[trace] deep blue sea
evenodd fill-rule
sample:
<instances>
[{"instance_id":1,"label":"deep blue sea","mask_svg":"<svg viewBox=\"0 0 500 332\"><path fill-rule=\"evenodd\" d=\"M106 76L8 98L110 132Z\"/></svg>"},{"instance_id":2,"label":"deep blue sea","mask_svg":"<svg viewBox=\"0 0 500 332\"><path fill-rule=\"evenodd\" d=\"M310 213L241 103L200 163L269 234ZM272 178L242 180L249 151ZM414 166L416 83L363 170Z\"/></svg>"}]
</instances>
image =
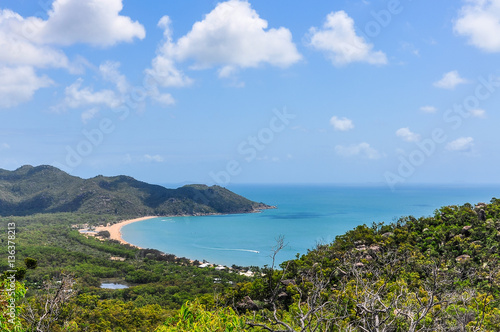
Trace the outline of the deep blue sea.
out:
<instances>
[{"instance_id":1,"label":"deep blue sea","mask_svg":"<svg viewBox=\"0 0 500 332\"><path fill-rule=\"evenodd\" d=\"M390 223L402 216L412 215L416 217L432 215L437 208L446 205L460 205L467 203L489 202L492 197L500 197L500 186L410 186L392 191L387 187L367 186L287 185L232 185L229 189L252 200L277 206L277 209L263 211L263 213L190 217L170 217L156 218L127 225L122 228L123 237L126 241L144 248L153 248L182 257L230 266L234 264L242 266L262 266L271 264L270 255L278 237L283 235L287 246L277 257L278 263L295 257L297 253L303 254L320 243L330 243L338 236L360 224L370 225L374 222Z\"/></svg>"}]
</instances>

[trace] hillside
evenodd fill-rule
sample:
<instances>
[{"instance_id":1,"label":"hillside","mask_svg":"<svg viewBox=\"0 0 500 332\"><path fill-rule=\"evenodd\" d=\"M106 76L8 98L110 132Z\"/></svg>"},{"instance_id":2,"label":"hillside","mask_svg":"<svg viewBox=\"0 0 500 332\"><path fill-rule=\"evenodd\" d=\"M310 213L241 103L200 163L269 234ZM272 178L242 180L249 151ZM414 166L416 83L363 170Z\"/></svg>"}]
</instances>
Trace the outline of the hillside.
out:
<instances>
[{"instance_id":1,"label":"hillside","mask_svg":"<svg viewBox=\"0 0 500 332\"><path fill-rule=\"evenodd\" d=\"M39 166L35 167L26 165L14 171L0 169L0 216L7 216L11 215L20 216L41 213L71 212L97 214L110 214L128 216L157 215L195 215L225 213L246 213L253 212L270 207L262 203L256 203L219 186L193 185L188 185L175 189L169 189L139 181L131 177L125 176L106 177L101 175L88 179L84 179L70 175L52 166Z\"/></svg>"}]
</instances>

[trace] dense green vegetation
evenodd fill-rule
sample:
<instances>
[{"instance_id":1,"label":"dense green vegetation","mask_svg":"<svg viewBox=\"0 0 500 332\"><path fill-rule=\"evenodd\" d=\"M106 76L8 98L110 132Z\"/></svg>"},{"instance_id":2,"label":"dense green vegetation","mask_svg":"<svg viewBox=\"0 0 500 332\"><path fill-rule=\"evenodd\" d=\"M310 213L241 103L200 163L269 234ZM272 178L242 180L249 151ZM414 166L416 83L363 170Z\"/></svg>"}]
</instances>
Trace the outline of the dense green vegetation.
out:
<instances>
[{"instance_id":1,"label":"dense green vegetation","mask_svg":"<svg viewBox=\"0 0 500 332\"><path fill-rule=\"evenodd\" d=\"M264 204L253 202L226 189L218 186L209 187L205 185L189 185L176 189L168 189L161 186L144 183L127 176L106 177L100 176L89 179L84 179L70 175L52 166L24 166L14 171L0 170L0 216L7 216L14 215L18 216L42 213L71 212L128 216L161 215L193 215L223 213L246 213L270 207Z\"/></svg>"},{"instance_id":2,"label":"dense green vegetation","mask_svg":"<svg viewBox=\"0 0 500 332\"><path fill-rule=\"evenodd\" d=\"M18 226L18 259L26 265L25 279L18 284L19 319L16 331L35 331L37 322L41 331L156 331L160 332L217 331L430 331L500 331L500 200L493 198L490 204L441 207L433 216L417 218L405 217L391 224L361 225L339 237L332 243L319 245L306 254L274 267L273 260L252 279L237 274L193 267L188 260L162 254L154 250L141 250L109 241L88 239L71 229L71 223L112 221L116 217L63 214L5 218ZM39 324L44 310L41 304L56 298L57 290L72 288L71 296L57 298L61 303L57 318L47 325ZM115 278L133 283L133 287L122 290L106 290L98 288L101 278ZM275 255L287 244L278 240ZM5 313L0 321L5 331L8 324ZM125 261L111 261L112 256L125 257ZM6 261L6 255L2 253L0 264ZM29 289L23 301L24 287Z\"/></svg>"},{"instance_id":3,"label":"dense green vegetation","mask_svg":"<svg viewBox=\"0 0 500 332\"><path fill-rule=\"evenodd\" d=\"M27 270L22 283L17 286L27 288L26 302L18 308L36 307L35 320L40 318L43 308L39 307L47 294L48 286L53 287L67 275L73 280L70 288L74 290L73 295L65 304L57 320L44 331L62 331L64 326L72 326L72 331L152 331L171 315L172 310L180 308L186 301L205 297L205 302L213 304L215 296L234 284L248 280L247 277L225 271L217 271L213 268L200 268L185 258L179 258L150 249L142 249L120 244L111 240L101 241L93 237L87 238L71 227L71 225L85 223L96 224L115 221L117 216L98 216L61 213L59 214L44 214L27 217L12 217L2 218L2 225L16 223L16 267ZM114 282L123 282L132 286L125 289L113 290L100 288L101 280L110 280ZM0 254L0 271L8 270L8 255L5 249ZM0 231L2 246L6 245L7 233L5 228ZM24 321L25 326L33 329L33 325ZM112 257L122 257L124 261L110 259ZM29 265L35 269L27 269Z\"/></svg>"}]
</instances>

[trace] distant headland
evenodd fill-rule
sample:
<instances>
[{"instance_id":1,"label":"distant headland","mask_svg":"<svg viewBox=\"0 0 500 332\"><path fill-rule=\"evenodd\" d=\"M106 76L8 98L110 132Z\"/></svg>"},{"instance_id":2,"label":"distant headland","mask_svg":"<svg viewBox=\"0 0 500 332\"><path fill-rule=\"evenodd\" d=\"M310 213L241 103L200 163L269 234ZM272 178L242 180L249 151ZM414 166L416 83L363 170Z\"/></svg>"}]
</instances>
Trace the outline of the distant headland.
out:
<instances>
[{"instance_id":1,"label":"distant headland","mask_svg":"<svg viewBox=\"0 0 500 332\"><path fill-rule=\"evenodd\" d=\"M183 186L176 189L168 189L162 186L145 183L124 175L109 177L100 175L89 179L83 179L69 174L55 167L46 165L36 166L25 165L13 171L0 169L0 216L22 216L40 213L50 213L65 212L115 215L133 218L148 216L189 216L219 214L252 213L276 207L252 201L234 193L227 189L219 186L210 186L197 184Z\"/></svg>"}]
</instances>

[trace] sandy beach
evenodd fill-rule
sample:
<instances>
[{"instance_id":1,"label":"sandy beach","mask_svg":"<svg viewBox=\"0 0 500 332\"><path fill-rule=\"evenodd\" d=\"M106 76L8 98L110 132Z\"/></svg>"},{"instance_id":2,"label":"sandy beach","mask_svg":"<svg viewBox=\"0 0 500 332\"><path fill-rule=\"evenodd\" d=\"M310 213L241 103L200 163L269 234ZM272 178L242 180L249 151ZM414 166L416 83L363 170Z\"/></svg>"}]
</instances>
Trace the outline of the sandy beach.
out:
<instances>
[{"instance_id":1,"label":"sandy beach","mask_svg":"<svg viewBox=\"0 0 500 332\"><path fill-rule=\"evenodd\" d=\"M149 219L156 218L156 216L145 216L147 217L143 217L127 220L125 220L110 226L104 226L96 227L95 229L97 232L102 231L108 231L110 234L110 239L116 240L123 244L128 244L135 247L143 249L139 247L129 243L122 239L121 228L126 225L136 222Z\"/></svg>"}]
</instances>

